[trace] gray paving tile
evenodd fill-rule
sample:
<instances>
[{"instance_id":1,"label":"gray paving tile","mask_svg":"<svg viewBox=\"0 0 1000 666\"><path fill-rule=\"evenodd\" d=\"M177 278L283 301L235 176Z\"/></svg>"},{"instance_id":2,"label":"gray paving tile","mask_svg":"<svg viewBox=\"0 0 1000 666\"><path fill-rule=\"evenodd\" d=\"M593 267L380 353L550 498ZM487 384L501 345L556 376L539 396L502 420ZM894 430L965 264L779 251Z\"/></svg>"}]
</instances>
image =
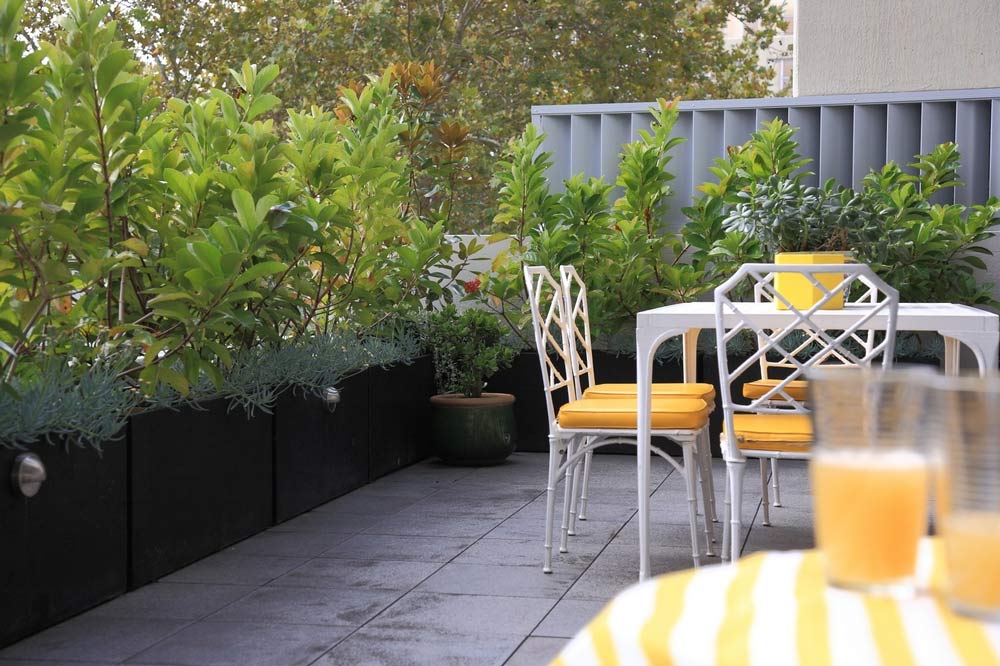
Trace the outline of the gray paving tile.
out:
<instances>
[{"instance_id":1,"label":"gray paving tile","mask_svg":"<svg viewBox=\"0 0 1000 666\"><path fill-rule=\"evenodd\" d=\"M552 574L543 573L541 566L535 567L448 563L417 587L415 591L426 592L519 597L560 598L575 581L579 572L578 568L565 567L555 568Z\"/></svg>"},{"instance_id":2,"label":"gray paving tile","mask_svg":"<svg viewBox=\"0 0 1000 666\"><path fill-rule=\"evenodd\" d=\"M505 666L540 666L548 663L557 656L559 652L565 645L567 641L561 638L537 637L527 637L505 664Z\"/></svg>"},{"instance_id":3,"label":"gray paving tile","mask_svg":"<svg viewBox=\"0 0 1000 666\"><path fill-rule=\"evenodd\" d=\"M365 530L365 534L372 534L416 536L463 537L479 538L489 532L501 522L497 519L474 516L450 515L428 515L416 520L415 516L397 514L386 518Z\"/></svg>"},{"instance_id":4,"label":"gray paving tile","mask_svg":"<svg viewBox=\"0 0 1000 666\"><path fill-rule=\"evenodd\" d=\"M391 474L386 478L396 482L449 483L463 479L475 474L477 468L446 465L438 461L430 460L406 467Z\"/></svg>"},{"instance_id":5,"label":"gray paving tile","mask_svg":"<svg viewBox=\"0 0 1000 666\"><path fill-rule=\"evenodd\" d=\"M215 584L158 582L148 585L102 605L90 611L87 615L92 617L194 620L202 618L247 595L257 588L246 585L219 585Z\"/></svg>"},{"instance_id":6,"label":"gray paving tile","mask_svg":"<svg viewBox=\"0 0 1000 666\"><path fill-rule=\"evenodd\" d=\"M269 584L273 586L346 589L391 590L408 591L439 569L442 564L407 561L398 561L354 560L327 558L321 558L312 560L283 576L276 579Z\"/></svg>"},{"instance_id":7,"label":"gray paving tile","mask_svg":"<svg viewBox=\"0 0 1000 666\"><path fill-rule=\"evenodd\" d=\"M470 483L457 483L448 489L439 491L425 499L441 497L464 500L497 501L505 501L518 502L525 504L544 494L544 482L540 488L509 485L504 483L486 485L478 482Z\"/></svg>"},{"instance_id":8,"label":"gray paving tile","mask_svg":"<svg viewBox=\"0 0 1000 666\"><path fill-rule=\"evenodd\" d=\"M477 542L455 559L454 563L541 567L544 555L543 542L540 535L534 539L484 539ZM604 545L583 541L574 541L569 553L559 553L557 548L553 549L554 564L578 571L581 571L592 562Z\"/></svg>"},{"instance_id":9,"label":"gray paving tile","mask_svg":"<svg viewBox=\"0 0 1000 666\"><path fill-rule=\"evenodd\" d=\"M408 630L380 627L376 628L366 627L349 637L315 663L319 666L430 666L502 665L519 642L520 638L510 635L466 634L458 636L450 636L444 641L440 636L421 630Z\"/></svg>"},{"instance_id":10,"label":"gray paving tile","mask_svg":"<svg viewBox=\"0 0 1000 666\"><path fill-rule=\"evenodd\" d=\"M183 666L294 666L309 664L350 633L352 628L341 626L331 626L272 624L267 622L218 622L202 621L184 629L168 639L130 659L128 663L145 664L167 664Z\"/></svg>"},{"instance_id":11,"label":"gray paving tile","mask_svg":"<svg viewBox=\"0 0 1000 666\"><path fill-rule=\"evenodd\" d=\"M615 522L623 524L630 519L637 509L637 497L634 492L624 496L620 496L616 502L609 502L603 497L595 497L592 493L587 508L587 519L596 521ZM530 516L540 520L544 520L546 502L545 497L541 497L526 505L518 512L518 516ZM561 516L562 505L560 504L556 514Z\"/></svg>"},{"instance_id":12,"label":"gray paving tile","mask_svg":"<svg viewBox=\"0 0 1000 666\"><path fill-rule=\"evenodd\" d=\"M544 543L544 517L540 518L528 515L515 515L499 525L485 536L486 539L534 539L540 543ZM622 527L621 523L595 520L588 520L577 524L576 535L570 539L570 551L575 543L587 543L601 545L609 542ZM560 532L561 516L561 510L556 512L553 533L553 543L558 544Z\"/></svg>"},{"instance_id":13,"label":"gray paving tile","mask_svg":"<svg viewBox=\"0 0 1000 666\"><path fill-rule=\"evenodd\" d=\"M638 582L638 573L639 559L637 546L611 544L579 578L566 594L566 599L587 599L605 602L626 588ZM691 554L689 549L652 546L650 549L651 571L654 575L686 569L692 566Z\"/></svg>"},{"instance_id":14,"label":"gray paving tile","mask_svg":"<svg viewBox=\"0 0 1000 666\"><path fill-rule=\"evenodd\" d=\"M421 631L440 636L442 641L449 640L452 635L477 634L525 636L534 628L555 603L552 599L441 594L410 592L369 624L367 628L388 627Z\"/></svg>"},{"instance_id":15,"label":"gray paving tile","mask_svg":"<svg viewBox=\"0 0 1000 666\"><path fill-rule=\"evenodd\" d=\"M424 562L448 562L474 542L474 538L467 537L461 538L394 535L358 534L323 553L322 557L346 559L397 560Z\"/></svg>"},{"instance_id":16,"label":"gray paving tile","mask_svg":"<svg viewBox=\"0 0 1000 666\"><path fill-rule=\"evenodd\" d=\"M415 500L425 497L441 489L453 485L449 483L430 483L415 481L400 481L394 479L394 475L390 474L350 493L351 496L364 497L386 497L407 498Z\"/></svg>"},{"instance_id":17,"label":"gray paving tile","mask_svg":"<svg viewBox=\"0 0 1000 666\"><path fill-rule=\"evenodd\" d=\"M369 485L358 490L315 508L313 511L324 513L350 513L362 515L374 515L382 517L393 515L419 501L421 497L374 494L367 491Z\"/></svg>"},{"instance_id":18,"label":"gray paving tile","mask_svg":"<svg viewBox=\"0 0 1000 666\"><path fill-rule=\"evenodd\" d=\"M261 555L291 557L315 557L352 536L350 533L329 533L325 532L307 533L302 533L274 530L268 530L247 539L227 549L230 552L249 555Z\"/></svg>"},{"instance_id":19,"label":"gray paving tile","mask_svg":"<svg viewBox=\"0 0 1000 666\"><path fill-rule=\"evenodd\" d=\"M571 638L592 620L604 607L607 601L583 599L563 599L557 603L537 628L532 632L532 636Z\"/></svg>"},{"instance_id":20,"label":"gray paving tile","mask_svg":"<svg viewBox=\"0 0 1000 666\"><path fill-rule=\"evenodd\" d=\"M0 651L0 659L29 659L33 660L119 662L157 643L190 623L181 620L108 618L85 614L44 631Z\"/></svg>"},{"instance_id":21,"label":"gray paving tile","mask_svg":"<svg viewBox=\"0 0 1000 666\"><path fill-rule=\"evenodd\" d=\"M290 532L314 532L352 535L361 532L384 519L387 515L377 514L354 513L343 511L323 511L313 510L273 527L271 531Z\"/></svg>"},{"instance_id":22,"label":"gray paving tile","mask_svg":"<svg viewBox=\"0 0 1000 666\"><path fill-rule=\"evenodd\" d=\"M306 562L306 558L297 558L259 555L245 555L232 552L221 552L186 567L164 578L164 582L208 583L227 584L262 585L288 572Z\"/></svg>"},{"instance_id":23,"label":"gray paving tile","mask_svg":"<svg viewBox=\"0 0 1000 666\"><path fill-rule=\"evenodd\" d=\"M449 493L439 493L418 502L394 515L393 518L401 520L424 520L430 518L444 518L453 517L490 519L498 523L516 513L524 506L525 502L518 500L502 500L462 499L454 497Z\"/></svg>"},{"instance_id":24,"label":"gray paving tile","mask_svg":"<svg viewBox=\"0 0 1000 666\"><path fill-rule=\"evenodd\" d=\"M356 628L373 617L404 593L400 591L286 587L262 587L246 597L226 607L208 618L212 621L262 621L279 624L304 624L350 626Z\"/></svg>"}]
</instances>

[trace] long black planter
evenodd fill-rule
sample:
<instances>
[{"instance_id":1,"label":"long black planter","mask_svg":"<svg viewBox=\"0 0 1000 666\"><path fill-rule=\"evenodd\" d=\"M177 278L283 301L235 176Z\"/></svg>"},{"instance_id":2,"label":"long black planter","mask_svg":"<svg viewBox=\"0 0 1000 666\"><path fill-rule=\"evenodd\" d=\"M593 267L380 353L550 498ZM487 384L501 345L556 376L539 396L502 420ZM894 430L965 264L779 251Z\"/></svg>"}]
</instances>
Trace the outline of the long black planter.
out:
<instances>
[{"instance_id":1,"label":"long black planter","mask_svg":"<svg viewBox=\"0 0 1000 666\"><path fill-rule=\"evenodd\" d=\"M435 393L434 386L433 364L430 355L416 358L411 364L400 364L387 368L377 368L370 370L370 429L369 480L373 480L430 456L430 396Z\"/></svg>"},{"instance_id":2,"label":"long black planter","mask_svg":"<svg viewBox=\"0 0 1000 666\"><path fill-rule=\"evenodd\" d=\"M0 620L0 647L88 609L125 591L127 542L126 515L126 447L124 439L103 444L103 453L76 447L66 447L63 442L34 444L28 448L40 456L47 469L47 479L35 497L27 499L14 492L9 480L11 465L19 451L0 448Z\"/></svg>"},{"instance_id":3,"label":"long black planter","mask_svg":"<svg viewBox=\"0 0 1000 666\"><path fill-rule=\"evenodd\" d=\"M275 410L274 506L276 523L282 522L363 485L369 481L370 439L369 435L371 371L366 371L345 380L338 385L341 401L332 412L320 398L287 392L281 396Z\"/></svg>"},{"instance_id":4,"label":"long black planter","mask_svg":"<svg viewBox=\"0 0 1000 666\"><path fill-rule=\"evenodd\" d=\"M140 586L269 527L273 518L273 444L271 415L259 412L249 418L241 408L229 410L226 401L216 400L202 405L200 409L160 410L136 415L131 419L129 445L130 508L129 525L130 549L129 588Z\"/></svg>"}]
</instances>

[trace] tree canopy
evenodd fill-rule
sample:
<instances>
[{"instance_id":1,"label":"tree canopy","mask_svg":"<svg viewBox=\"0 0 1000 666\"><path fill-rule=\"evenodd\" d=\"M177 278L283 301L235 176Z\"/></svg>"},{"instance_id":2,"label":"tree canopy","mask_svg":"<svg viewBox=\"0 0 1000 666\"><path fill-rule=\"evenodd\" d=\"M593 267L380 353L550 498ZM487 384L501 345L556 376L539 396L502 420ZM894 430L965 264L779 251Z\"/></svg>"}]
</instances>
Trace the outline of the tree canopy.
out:
<instances>
[{"instance_id":1,"label":"tree canopy","mask_svg":"<svg viewBox=\"0 0 1000 666\"><path fill-rule=\"evenodd\" d=\"M456 228L481 228L492 218L494 197L488 190L489 173L499 148L523 129L533 104L646 101L662 97L689 99L752 97L766 95L773 74L758 56L771 44L781 24L781 8L763 0L453 0L117 0L108 16L118 22L118 33L149 68L154 88L165 98L188 97L225 84L228 70L245 61L278 65L281 71L272 91L290 107L306 108L311 104L335 106L340 85L383 71L389 63L435 62L447 92L438 105L442 118L460 119L470 130L468 182L456 203ZM28 0L24 33L30 44L49 38L64 10L64 0ZM722 31L730 15L738 18L747 28L743 42L727 47Z\"/></svg>"}]
</instances>

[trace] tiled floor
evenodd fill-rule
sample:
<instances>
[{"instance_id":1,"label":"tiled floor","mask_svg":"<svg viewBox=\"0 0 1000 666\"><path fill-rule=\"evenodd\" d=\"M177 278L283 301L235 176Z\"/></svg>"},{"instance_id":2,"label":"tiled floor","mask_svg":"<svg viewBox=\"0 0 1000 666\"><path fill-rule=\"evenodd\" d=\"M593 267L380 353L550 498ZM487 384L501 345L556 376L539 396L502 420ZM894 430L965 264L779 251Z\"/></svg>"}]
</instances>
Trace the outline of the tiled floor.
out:
<instances>
[{"instance_id":1,"label":"tiled floor","mask_svg":"<svg viewBox=\"0 0 1000 666\"><path fill-rule=\"evenodd\" d=\"M546 454L515 454L507 464L487 469L451 468L430 461L405 469L80 616L0 651L0 666L58 664L266 665L287 666L293 664L435 666L454 664L538 665L546 663L614 594L636 581L638 569L634 456L601 455L595 459L589 520L581 522L567 554L559 555L551 575L541 573ZM772 510L773 527L761 527L756 464L750 465L746 478L745 523L750 525L744 550L809 547L812 543L808 480L802 463L782 462L782 508ZM656 574L691 566L683 482L662 460L654 461L652 564ZM723 466L716 461L717 488L722 488Z\"/></svg>"}]
</instances>

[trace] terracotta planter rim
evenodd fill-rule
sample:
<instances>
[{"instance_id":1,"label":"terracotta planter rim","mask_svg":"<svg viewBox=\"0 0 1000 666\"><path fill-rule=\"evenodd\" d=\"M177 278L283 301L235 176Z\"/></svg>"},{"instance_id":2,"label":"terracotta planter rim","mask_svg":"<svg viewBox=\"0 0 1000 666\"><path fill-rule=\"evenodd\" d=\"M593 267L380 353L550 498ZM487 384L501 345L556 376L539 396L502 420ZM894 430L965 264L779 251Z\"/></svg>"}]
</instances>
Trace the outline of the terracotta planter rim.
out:
<instances>
[{"instance_id":1,"label":"terracotta planter rim","mask_svg":"<svg viewBox=\"0 0 1000 666\"><path fill-rule=\"evenodd\" d=\"M436 405L461 408L466 408L509 405L515 403L515 396L507 393L496 393L484 392L481 397L469 398L461 394L438 394L430 397L431 405Z\"/></svg>"}]
</instances>

